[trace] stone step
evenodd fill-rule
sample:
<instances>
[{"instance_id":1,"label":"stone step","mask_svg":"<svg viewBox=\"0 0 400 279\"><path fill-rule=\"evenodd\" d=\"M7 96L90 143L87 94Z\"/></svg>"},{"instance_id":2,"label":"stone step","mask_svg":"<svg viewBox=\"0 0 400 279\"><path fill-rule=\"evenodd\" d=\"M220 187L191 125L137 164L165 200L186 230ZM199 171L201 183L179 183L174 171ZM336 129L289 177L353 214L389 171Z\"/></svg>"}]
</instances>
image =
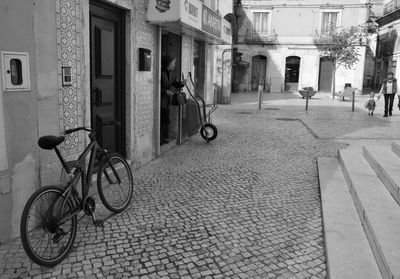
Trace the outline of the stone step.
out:
<instances>
[{"instance_id":1,"label":"stone step","mask_svg":"<svg viewBox=\"0 0 400 279\"><path fill-rule=\"evenodd\" d=\"M321 193L324 230L328 271L328 278L333 279L356 278L375 279L382 278L360 221L340 165L336 158L319 157L317 160Z\"/></svg>"},{"instance_id":2,"label":"stone step","mask_svg":"<svg viewBox=\"0 0 400 279\"><path fill-rule=\"evenodd\" d=\"M365 159L360 151L356 150L339 150L339 160L341 165L355 205L368 239L383 278L400 279L400 208L385 186Z\"/></svg>"},{"instance_id":3,"label":"stone step","mask_svg":"<svg viewBox=\"0 0 400 279\"><path fill-rule=\"evenodd\" d=\"M400 142L398 141L394 141L392 144L392 150L399 158L400 156Z\"/></svg>"},{"instance_id":4,"label":"stone step","mask_svg":"<svg viewBox=\"0 0 400 279\"><path fill-rule=\"evenodd\" d=\"M364 158L368 161L370 165L375 171L378 176L392 195L398 204L400 205L400 159L391 149L387 147L377 146L363 146L363 152Z\"/></svg>"}]
</instances>

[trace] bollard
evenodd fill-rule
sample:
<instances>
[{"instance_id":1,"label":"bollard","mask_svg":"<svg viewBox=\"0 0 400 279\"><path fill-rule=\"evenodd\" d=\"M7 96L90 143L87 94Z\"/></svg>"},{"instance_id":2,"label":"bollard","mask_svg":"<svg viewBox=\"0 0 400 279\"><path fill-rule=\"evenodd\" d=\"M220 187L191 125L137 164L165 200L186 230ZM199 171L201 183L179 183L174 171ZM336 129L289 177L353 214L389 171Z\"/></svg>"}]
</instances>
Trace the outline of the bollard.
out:
<instances>
[{"instance_id":1,"label":"bollard","mask_svg":"<svg viewBox=\"0 0 400 279\"><path fill-rule=\"evenodd\" d=\"M306 94L306 111L308 111L308 107L309 97L309 92L307 89Z\"/></svg>"},{"instance_id":2,"label":"bollard","mask_svg":"<svg viewBox=\"0 0 400 279\"><path fill-rule=\"evenodd\" d=\"M355 92L353 89L352 96L352 112L354 112L355 106Z\"/></svg>"},{"instance_id":3,"label":"bollard","mask_svg":"<svg viewBox=\"0 0 400 279\"><path fill-rule=\"evenodd\" d=\"M258 107L259 111L261 109L262 97L263 85L258 85Z\"/></svg>"}]
</instances>

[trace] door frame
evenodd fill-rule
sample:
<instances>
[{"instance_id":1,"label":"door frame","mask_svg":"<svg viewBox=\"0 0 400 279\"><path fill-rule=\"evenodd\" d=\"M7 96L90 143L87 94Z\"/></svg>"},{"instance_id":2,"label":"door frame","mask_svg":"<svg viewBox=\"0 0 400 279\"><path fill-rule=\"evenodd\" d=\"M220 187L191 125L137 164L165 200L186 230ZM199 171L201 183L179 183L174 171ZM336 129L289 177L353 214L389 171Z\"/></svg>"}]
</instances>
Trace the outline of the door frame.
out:
<instances>
[{"instance_id":1,"label":"door frame","mask_svg":"<svg viewBox=\"0 0 400 279\"><path fill-rule=\"evenodd\" d=\"M127 145L126 147L127 139L127 115L126 113L127 109L126 105L127 101L126 80L127 82L126 69L126 43L127 39L126 28L126 12L124 9L116 7L108 3L93 0L89 0L88 9L89 14L88 19L89 24L88 29L88 35L89 45L88 43L89 77L88 105L88 121L90 125L92 122L92 105L91 101L92 93L91 57L92 53L91 30L91 18L93 13L108 20L111 20L106 14L102 14L98 11L94 12L92 7L96 7L119 14L117 20L120 28L116 28L117 36L116 46L114 55L116 63L115 84L116 92L120 92L120 94L115 94L115 118L121 121L121 127L116 126L117 132L116 148L120 152L122 156L127 157Z\"/></svg>"}]
</instances>

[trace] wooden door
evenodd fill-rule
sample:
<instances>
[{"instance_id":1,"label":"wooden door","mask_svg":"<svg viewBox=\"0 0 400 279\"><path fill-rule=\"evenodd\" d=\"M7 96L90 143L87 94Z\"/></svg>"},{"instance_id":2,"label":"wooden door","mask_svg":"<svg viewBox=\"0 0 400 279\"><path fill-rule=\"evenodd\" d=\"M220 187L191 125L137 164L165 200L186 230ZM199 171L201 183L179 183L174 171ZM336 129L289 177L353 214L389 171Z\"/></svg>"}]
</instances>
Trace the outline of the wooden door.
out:
<instances>
[{"instance_id":1,"label":"wooden door","mask_svg":"<svg viewBox=\"0 0 400 279\"><path fill-rule=\"evenodd\" d=\"M261 83L265 86L266 68L266 57L264 56L258 55L260 56L254 56L252 59L252 69L251 88L253 90L258 90L258 86L261 79Z\"/></svg>"},{"instance_id":2,"label":"wooden door","mask_svg":"<svg viewBox=\"0 0 400 279\"><path fill-rule=\"evenodd\" d=\"M328 59L325 59L321 58L320 63L319 83L319 91L323 91L330 92L332 88L332 81L333 77L334 67L332 60Z\"/></svg>"},{"instance_id":3,"label":"wooden door","mask_svg":"<svg viewBox=\"0 0 400 279\"><path fill-rule=\"evenodd\" d=\"M91 52L90 56L91 62L91 124L98 129L97 139L103 147L111 152L116 152L125 155L125 116L124 69L124 36L123 11L117 9L111 6L100 5L90 1L90 38ZM122 125L104 125L111 121L118 121Z\"/></svg>"}]
</instances>

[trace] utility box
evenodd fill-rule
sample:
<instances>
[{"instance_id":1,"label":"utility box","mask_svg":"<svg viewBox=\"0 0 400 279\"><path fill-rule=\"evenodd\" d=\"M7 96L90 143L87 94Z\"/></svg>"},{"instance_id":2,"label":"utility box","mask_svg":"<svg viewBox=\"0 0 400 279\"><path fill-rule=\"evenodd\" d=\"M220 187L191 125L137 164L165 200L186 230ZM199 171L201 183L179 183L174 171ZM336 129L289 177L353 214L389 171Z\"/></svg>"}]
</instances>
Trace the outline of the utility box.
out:
<instances>
[{"instance_id":1,"label":"utility box","mask_svg":"<svg viewBox=\"0 0 400 279\"><path fill-rule=\"evenodd\" d=\"M11 52L3 51L1 53L2 75L4 91L28 91L31 89L30 82L29 59L29 54L26 52Z\"/></svg>"}]
</instances>

